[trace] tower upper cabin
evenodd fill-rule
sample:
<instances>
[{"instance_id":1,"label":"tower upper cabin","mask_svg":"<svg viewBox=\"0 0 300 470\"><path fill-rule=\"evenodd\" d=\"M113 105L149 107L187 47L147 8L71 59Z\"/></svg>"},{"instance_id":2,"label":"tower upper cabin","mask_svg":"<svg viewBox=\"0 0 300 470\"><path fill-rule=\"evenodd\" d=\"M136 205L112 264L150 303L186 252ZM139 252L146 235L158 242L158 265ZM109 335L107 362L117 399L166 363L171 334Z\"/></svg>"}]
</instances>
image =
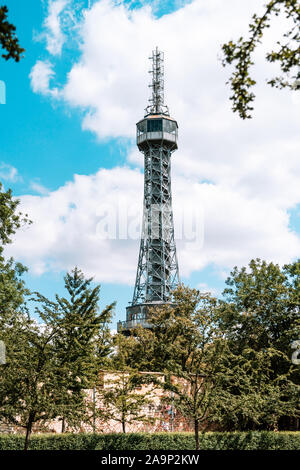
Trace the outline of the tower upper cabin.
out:
<instances>
[{"instance_id":1,"label":"tower upper cabin","mask_svg":"<svg viewBox=\"0 0 300 470\"><path fill-rule=\"evenodd\" d=\"M142 152L146 150L150 144L161 144L173 151L177 149L178 129L177 121L170 117L168 108L164 103L164 55L156 46L156 50L152 52L152 57L150 57L152 65L152 69L148 72L152 74L152 80L149 86L152 88L152 94L149 100L149 104L145 110L145 117L137 123L137 146Z\"/></svg>"}]
</instances>

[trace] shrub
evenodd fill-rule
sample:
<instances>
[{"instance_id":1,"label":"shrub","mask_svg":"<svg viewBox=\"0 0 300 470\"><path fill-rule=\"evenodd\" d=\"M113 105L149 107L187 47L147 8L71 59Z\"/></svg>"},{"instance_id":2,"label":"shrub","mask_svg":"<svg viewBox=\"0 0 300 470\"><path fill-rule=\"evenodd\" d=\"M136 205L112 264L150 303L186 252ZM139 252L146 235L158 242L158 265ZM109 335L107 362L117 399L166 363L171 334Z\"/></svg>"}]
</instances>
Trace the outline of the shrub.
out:
<instances>
[{"instance_id":1,"label":"shrub","mask_svg":"<svg viewBox=\"0 0 300 470\"><path fill-rule=\"evenodd\" d=\"M119 433L105 434L37 434L32 436L30 443L30 450L147 450L194 450L195 446L194 433L177 433L133 433L123 434ZM300 450L300 432L280 432L255 431L251 432L211 432L200 434L199 438L201 450ZM25 435L3 434L0 437L0 450L23 450Z\"/></svg>"}]
</instances>

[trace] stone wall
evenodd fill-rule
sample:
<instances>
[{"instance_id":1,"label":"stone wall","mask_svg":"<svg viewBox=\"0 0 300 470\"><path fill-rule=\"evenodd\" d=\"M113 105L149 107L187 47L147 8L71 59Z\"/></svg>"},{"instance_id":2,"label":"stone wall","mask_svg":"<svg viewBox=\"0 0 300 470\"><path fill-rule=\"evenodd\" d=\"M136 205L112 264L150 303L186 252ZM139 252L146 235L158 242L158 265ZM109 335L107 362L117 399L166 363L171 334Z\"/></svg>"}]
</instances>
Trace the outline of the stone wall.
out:
<instances>
[{"instance_id":1,"label":"stone wall","mask_svg":"<svg viewBox=\"0 0 300 470\"><path fill-rule=\"evenodd\" d=\"M145 395L150 402L141 410L141 414L152 420L153 422L136 421L126 425L126 432L150 432L191 431L193 427L192 423L177 412L172 405L172 399L165 403L166 392L150 384L138 387L135 393ZM122 424L116 420L104 421L98 418L95 421L95 430L93 425L82 424L78 429L72 429L66 422L65 432L93 432L94 430L99 433L105 433L122 432ZM100 379L101 387L98 391L91 390L87 390L87 400L91 403L95 402L96 409L100 409L104 405L101 401L101 389L111 387L115 379L118 379L118 373L112 372L110 373L102 371L100 374ZM57 419L42 425L35 425L32 432L49 432L60 433L62 429L62 421ZM0 433L8 433L25 432L25 430L16 427L12 425L8 425L0 422ZM163 374L155 374L159 380L164 380Z\"/></svg>"}]
</instances>

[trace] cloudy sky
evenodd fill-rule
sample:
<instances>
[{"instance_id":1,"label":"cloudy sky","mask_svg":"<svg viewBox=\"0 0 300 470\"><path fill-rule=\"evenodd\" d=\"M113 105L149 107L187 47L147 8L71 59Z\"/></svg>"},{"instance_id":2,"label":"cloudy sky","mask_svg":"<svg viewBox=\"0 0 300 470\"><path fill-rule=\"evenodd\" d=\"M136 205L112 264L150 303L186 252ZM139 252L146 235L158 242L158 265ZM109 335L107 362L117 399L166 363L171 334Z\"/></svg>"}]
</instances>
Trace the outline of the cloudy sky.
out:
<instances>
[{"instance_id":1,"label":"cloudy sky","mask_svg":"<svg viewBox=\"0 0 300 470\"><path fill-rule=\"evenodd\" d=\"M0 79L5 81L7 90L6 105L0 105L0 178L6 188L10 187L21 200L21 211L28 213L34 224L19 231L7 252L28 266L29 272L26 277L29 287L51 297L54 292L63 293L62 275L76 265L102 285L103 304L117 300L116 320L125 318L125 307L132 298L139 246L137 230L118 230L124 221L133 226L141 219L143 190L143 159L135 147L135 123L143 117L149 94L149 55L157 45L165 54L165 100L179 125L179 149L172 157L172 187L176 229L180 228L183 215L190 211L199 223L199 232L195 238L183 237L177 229L178 260L181 277L185 283L219 294L223 290L225 277L235 265L244 266L255 256L280 263L290 262L300 256L300 143L299 138L300 100L296 93L274 90L266 85L266 79L277 73L276 67L264 62L265 51L273 47L284 30L285 22L275 20L255 58L254 76L257 80L255 110L252 120L243 121L232 113L227 81L230 71L221 66L221 44L245 33L252 14L263 10L264 0L214 0L165 0L145 1L83 0L6 0L11 21L16 24L20 42L26 49L25 58L18 64L1 61ZM113 215L109 221L118 226L115 235L106 238L99 233L99 224L108 213Z\"/></svg>"}]
</instances>

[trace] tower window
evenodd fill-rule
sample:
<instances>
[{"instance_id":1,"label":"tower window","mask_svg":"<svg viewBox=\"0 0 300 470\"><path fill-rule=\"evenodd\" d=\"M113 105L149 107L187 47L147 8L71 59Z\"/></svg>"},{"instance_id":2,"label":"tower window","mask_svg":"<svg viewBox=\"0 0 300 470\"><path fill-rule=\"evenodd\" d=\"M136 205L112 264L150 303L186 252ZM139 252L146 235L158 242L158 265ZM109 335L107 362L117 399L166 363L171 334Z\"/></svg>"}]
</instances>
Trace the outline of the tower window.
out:
<instances>
[{"instance_id":1,"label":"tower window","mask_svg":"<svg viewBox=\"0 0 300 470\"><path fill-rule=\"evenodd\" d=\"M162 119L149 119L147 122L147 132L162 132Z\"/></svg>"},{"instance_id":2,"label":"tower window","mask_svg":"<svg viewBox=\"0 0 300 470\"><path fill-rule=\"evenodd\" d=\"M169 120L165 119L163 125L165 133L166 132L175 134L177 129L177 127L176 122Z\"/></svg>"},{"instance_id":3,"label":"tower window","mask_svg":"<svg viewBox=\"0 0 300 470\"><path fill-rule=\"evenodd\" d=\"M147 125L145 120L140 122L139 122L137 126L138 136L141 135L147 131Z\"/></svg>"}]
</instances>

